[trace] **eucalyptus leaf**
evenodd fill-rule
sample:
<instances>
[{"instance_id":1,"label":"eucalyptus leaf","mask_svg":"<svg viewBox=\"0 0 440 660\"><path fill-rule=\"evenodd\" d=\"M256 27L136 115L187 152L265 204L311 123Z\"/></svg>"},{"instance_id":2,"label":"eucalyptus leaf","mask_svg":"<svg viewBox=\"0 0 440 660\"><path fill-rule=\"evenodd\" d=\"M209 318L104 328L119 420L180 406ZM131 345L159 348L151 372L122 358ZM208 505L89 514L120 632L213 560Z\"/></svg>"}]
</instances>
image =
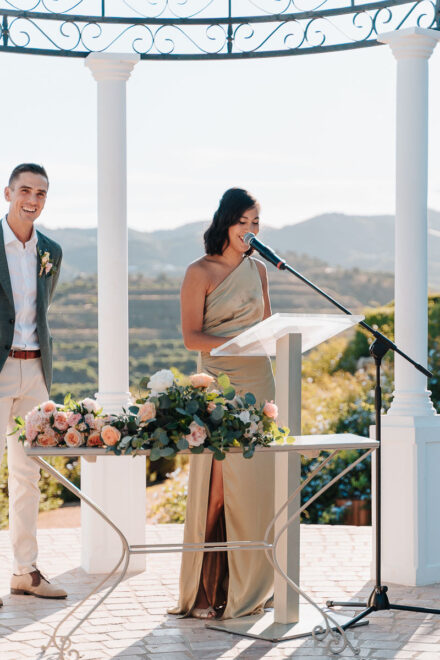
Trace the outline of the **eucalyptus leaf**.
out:
<instances>
[{"instance_id":1,"label":"eucalyptus leaf","mask_svg":"<svg viewBox=\"0 0 440 660\"><path fill-rule=\"evenodd\" d=\"M249 405L255 405L256 401L256 399L254 395L251 393L249 392L245 394L245 402Z\"/></svg>"},{"instance_id":2,"label":"eucalyptus leaf","mask_svg":"<svg viewBox=\"0 0 440 660\"><path fill-rule=\"evenodd\" d=\"M189 444L185 437L183 436L181 436L178 441L177 444L178 449L180 450L184 450L188 449L189 445Z\"/></svg>"},{"instance_id":3,"label":"eucalyptus leaf","mask_svg":"<svg viewBox=\"0 0 440 660\"><path fill-rule=\"evenodd\" d=\"M128 410L134 415L137 415L139 411L139 406L131 405Z\"/></svg>"},{"instance_id":4,"label":"eucalyptus leaf","mask_svg":"<svg viewBox=\"0 0 440 660\"><path fill-rule=\"evenodd\" d=\"M235 390L232 386L228 386L224 391L223 394L226 399L230 401L230 400L234 399L235 395Z\"/></svg>"},{"instance_id":5,"label":"eucalyptus leaf","mask_svg":"<svg viewBox=\"0 0 440 660\"><path fill-rule=\"evenodd\" d=\"M248 459L253 457L254 453L254 448L248 447L243 453L243 457Z\"/></svg>"},{"instance_id":6,"label":"eucalyptus leaf","mask_svg":"<svg viewBox=\"0 0 440 660\"><path fill-rule=\"evenodd\" d=\"M203 445L202 445L195 447L191 447L191 453L195 454L199 454L203 453L204 449L205 449Z\"/></svg>"},{"instance_id":7,"label":"eucalyptus leaf","mask_svg":"<svg viewBox=\"0 0 440 660\"><path fill-rule=\"evenodd\" d=\"M198 402L194 400L190 400L186 405L186 414L188 414L192 415L197 412L197 411L199 408Z\"/></svg>"},{"instance_id":8,"label":"eucalyptus leaf","mask_svg":"<svg viewBox=\"0 0 440 660\"><path fill-rule=\"evenodd\" d=\"M153 447L151 450L150 455L150 461L154 461L158 460L161 456L161 452L160 448L157 447Z\"/></svg>"},{"instance_id":9,"label":"eucalyptus leaf","mask_svg":"<svg viewBox=\"0 0 440 660\"><path fill-rule=\"evenodd\" d=\"M210 417L213 421L217 422L221 421L224 415L224 409L220 406L216 406L212 412L211 411Z\"/></svg>"},{"instance_id":10,"label":"eucalyptus leaf","mask_svg":"<svg viewBox=\"0 0 440 660\"><path fill-rule=\"evenodd\" d=\"M230 380L228 376L226 374L222 373L217 377L217 381L219 385L223 390L229 386L230 384Z\"/></svg>"},{"instance_id":11,"label":"eucalyptus leaf","mask_svg":"<svg viewBox=\"0 0 440 660\"><path fill-rule=\"evenodd\" d=\"M160 452L161 457L168 458L175 456L176 452L172 447L165 447L161 449Z\"/></svg>"},{"instance_id":12,"label":"eucalyptus leaf","mask_svg":"<svg viewBox=\"0 0 440 660\"><path fill-rule=\"evenodd\" d=\"M217 449L215 449L214 454L214 459L217 460L221 461L225 459L226 458L225 453L224 453Z\"/></svg>"},{"instance_id":13,"label":"eucalyptus leaf","mask_svg":"<svg viewBox=\"0 0 440 660\"><path fill-rule=\"evenodd\" d=\"M193 417L194 421L200 426L204 427L204 422L197 416L199 415L194 414Z\"/></svg>"}]
</instances>

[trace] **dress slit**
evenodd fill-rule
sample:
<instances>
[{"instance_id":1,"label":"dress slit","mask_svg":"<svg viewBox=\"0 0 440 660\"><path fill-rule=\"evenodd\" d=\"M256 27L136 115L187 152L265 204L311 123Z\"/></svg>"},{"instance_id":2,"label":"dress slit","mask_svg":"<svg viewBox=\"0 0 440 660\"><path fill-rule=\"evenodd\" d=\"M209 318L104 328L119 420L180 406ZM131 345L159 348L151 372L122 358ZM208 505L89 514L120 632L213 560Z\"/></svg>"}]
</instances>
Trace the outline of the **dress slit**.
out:
<instances>
[{"instance_id":1,"label":"dress slit","mask_svg":"<svg viewBox=\"0 0 440 660\"><path fill-rule=\"evenodd\" d=\"M200 576L199 589L204 591L209 605L215 609L218 614L222 613L226 607L229 578L229 573L227 552L223 551L216 552L205 552L203 558ZM227 537L226 532L226 524L224 506L224 501L214 526L210 534L205 533L205 542L225 542ZM211 490L212 468L209 486L209 493ZM210 501L208 501L208 512L209 510Z\"/></svg>"}]
</instances>

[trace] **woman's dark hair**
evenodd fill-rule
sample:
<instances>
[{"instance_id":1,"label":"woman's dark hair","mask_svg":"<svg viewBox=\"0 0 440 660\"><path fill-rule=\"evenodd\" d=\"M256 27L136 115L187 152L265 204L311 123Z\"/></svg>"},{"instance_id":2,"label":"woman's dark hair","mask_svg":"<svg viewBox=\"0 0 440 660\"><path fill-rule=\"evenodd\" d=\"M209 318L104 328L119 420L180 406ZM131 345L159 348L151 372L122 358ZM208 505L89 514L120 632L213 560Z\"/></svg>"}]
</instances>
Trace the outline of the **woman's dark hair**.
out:
<instances>
[{"instance_id":1,"label":"woman's dark hair","mask_svg":"<svg viewBox=\"0 0 440 660\"><path fill-rule=\"evenodd\" d=\"M219 206L214 215L211 224L204 234L205 251L207 255L221 255L229 243L228 233L229 227L235 225L246 211L256 205L257 201L250 193L243 189L237 188L231 188L225 192L220 201ZM254 249L250 248L245 254L250 255Z\"/></svg>"}]
</instances>

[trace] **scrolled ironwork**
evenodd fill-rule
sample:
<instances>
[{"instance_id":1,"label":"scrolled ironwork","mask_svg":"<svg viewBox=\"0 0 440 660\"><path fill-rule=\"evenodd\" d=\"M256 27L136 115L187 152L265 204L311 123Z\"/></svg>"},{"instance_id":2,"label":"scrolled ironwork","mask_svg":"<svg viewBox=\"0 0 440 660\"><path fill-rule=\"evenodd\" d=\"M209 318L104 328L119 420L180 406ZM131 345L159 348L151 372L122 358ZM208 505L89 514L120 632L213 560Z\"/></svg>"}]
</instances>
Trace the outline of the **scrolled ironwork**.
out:
<instances>
[{"instance_id":1,"label":"scrolled ironwork","mask_svg":"<svg viewBox=\"0 0 440 660\"><path fill-rule=\"evenodd\" d=\"M416 26L440 30L440 0L379 0L370 2L362 0L111 0L0 0L0 51L76 57L85 57L92 52L131 52L140 54L142 59L236 59L272 57L343 50L379 45L377 38L381 32Z\"/></svg>"}]
</instances>

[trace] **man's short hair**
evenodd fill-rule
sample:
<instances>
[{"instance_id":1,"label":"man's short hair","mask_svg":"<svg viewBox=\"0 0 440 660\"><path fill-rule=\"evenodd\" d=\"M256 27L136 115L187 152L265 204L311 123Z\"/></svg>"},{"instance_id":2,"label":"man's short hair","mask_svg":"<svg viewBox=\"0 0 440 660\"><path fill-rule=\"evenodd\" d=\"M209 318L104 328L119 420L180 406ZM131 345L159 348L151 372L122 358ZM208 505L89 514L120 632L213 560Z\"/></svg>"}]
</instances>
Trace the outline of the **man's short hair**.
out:
<instances>
[{"instance_id":1,"label":"man's short hair","mask_svg":"<svg viewBox=\"0 0 440 660\"><path fill-rule=\"evenodd\" d=\"M8 185L11 186L21 173L29 172L43 176L47 181L49 187L49 181L47 173L44 167L40 165L33 163L22 163L14 168L10 176Z\"/></svg>"}]
</instances>

